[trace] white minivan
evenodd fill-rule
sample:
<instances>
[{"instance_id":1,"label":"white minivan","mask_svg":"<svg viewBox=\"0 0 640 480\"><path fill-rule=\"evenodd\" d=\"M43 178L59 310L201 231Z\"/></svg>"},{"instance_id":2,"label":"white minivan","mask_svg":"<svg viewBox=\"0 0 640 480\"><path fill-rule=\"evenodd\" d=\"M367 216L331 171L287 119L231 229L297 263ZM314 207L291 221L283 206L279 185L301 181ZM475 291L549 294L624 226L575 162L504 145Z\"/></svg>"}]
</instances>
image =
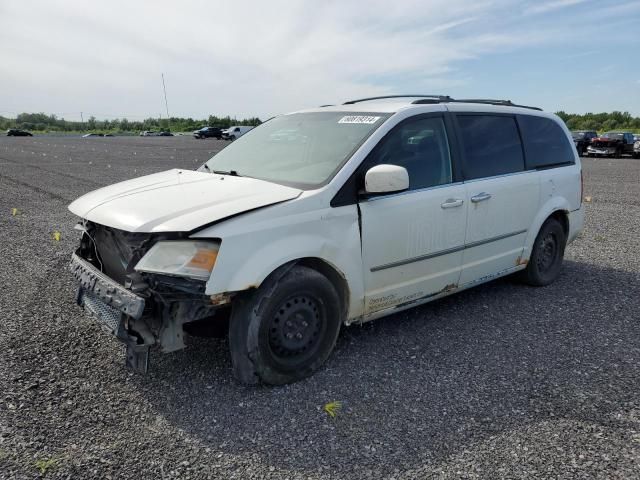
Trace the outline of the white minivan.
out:
<instances>
[{"instance_id":1,"label":"white minivan","mask_svg":"<svg viewBox=\"0 0 640 480\"><path fill-rule=\"evenodd\" d=\"M127 347L127 365L139 371L147 371L150 346L169 352L185 347L185 333L218 328L228 332L234 374L241 382L281 384L307 377L324 363L334 346L341 325L363 322L419 305L515 272L529 285L546 286L559 276L566 244L574 240L583 227L581 167L569 130L556 115L498 100L457 100L440 95L359 100L277 116L227 146L196 171L175 169L134 179L93 191L74 201L68 208L79 217L80 244L69 266L80 285L76 300Z\"/></svg>"}]
</instances>

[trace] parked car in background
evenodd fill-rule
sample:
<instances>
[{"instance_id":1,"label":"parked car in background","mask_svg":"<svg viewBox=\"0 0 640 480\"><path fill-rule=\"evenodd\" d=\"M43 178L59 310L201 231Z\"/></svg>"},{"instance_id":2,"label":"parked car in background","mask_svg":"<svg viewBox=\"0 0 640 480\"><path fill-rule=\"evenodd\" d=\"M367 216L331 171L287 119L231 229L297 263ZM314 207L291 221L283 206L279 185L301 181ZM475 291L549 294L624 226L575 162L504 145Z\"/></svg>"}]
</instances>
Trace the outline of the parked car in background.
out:
<instances>
[{"instance_id":1,"label":"parked car in background","mask_svg":"<svg viewBox=\"0 0 640 480\"><path fill-rule=\"evenodd\" d=\"M173 133L172 133L168 131L161 131L159 132L158 132L157 136L174 136Z\"/></svg>"},{"instance_id":2,"label":"parked car in background","mask_svg":"<svg viewBox=\"0 0 640 480\"><path fill-rule=\"evenodd\" d=\"M8 129L6 133L7 136L33 136L33 134L32 133L25 130L17 129Z\"/></svg>"},{"instance_id":3,"label":"parked car in background","mask_svg":"<svg viewBox=\"0 0 640 480\"><path fill-rule=\"evenodd\" d=\"M633 158L640 158L640 139L638 139L638 140L634 142L633 153Z\"/></svg>"},{"instance_id":4,"label":"parked car in background","mask_svg":"<svg viewBox=\"0 0 640 480\"><path fill-rule=\"evenodd\" d=\"M100 137L103 137L104 135L100 133L88 133L83 135L82 134L82 138Z\"/></svg>"},{"instance_id":5,"label":"parked car in background","mask_svg":"<svg viewBox=\"0 0 640 480\"><path fill-rule=\"evenodd\" d=\"M222 139L223 129L219 127L213 127L207 126L197 130L193 132L193 136L197 139L211 138Z\"/></svg>"},{"instance_id":6,"label":"parked car in background","mask_svg":"<svg viewBox=\"0 0 640 480\"><path fill-rule=\"evenodd\" d=\"M590 156L602 156L619 157L624 154L633 154L633 144L634 146L633 134L629 132L619 132L611 131L592 139L587 148L587 154Z\"/></svg>"},{"instance_id":7,"label":"parked car in background","mask_svg":"<svg viewBox=\"0 0 640 480\"><path fill-rule=\"evenodd\" d=\"M255 127L249 126L232 126L222 132L222 137L227 140L234 140L240 137Z\"/></svg>"},{"instance_id":8,"label":"parked car in background","mask_svg":"<svg viewBox=\"0 0 640 480\"><path fill-rule=\"evenodd\" d=\"M158 136L158 132L152 131L144 131L140 133L140 136Z\"/></svg>"},{"instance_id":9,"label":"parked car in background","mask_svg":"<svg viewBox=\"0 0 640 480\"><path fill-rule=\"evenodd\" d=\"M139 371L147 371L150 347L172 352L186 347L184 331L191 324L227 326L233 370L240 382L280 384L301 380L320 368L333 350L341 325L368 321L420 305L512 273L533 286L549 285L560 275L565 247L582 231L584 219L580 160L565 124L556 115L498 100L457 100L434 96L388 101L386 96L277 116L216 154L196 171L172 169L95 190L74 201L68 209L79 217L80 239L69 266L79 286L75 299L126 347L126 364ZM533 306L541 297L523 290Z\"/></svg>"},{"instance_id":10,"label":"parked car in background","mask_svg":"<svg viewBox=\"0 0 640 480\"><path fill-rule=\"evenodd\" d=\"M577 150L579 155L585 155L587 151L587 148L592 139L597 137L597 131L592 131L581 130L579 131L572 131L572 137Z\"/></svg>"}]
</instances>

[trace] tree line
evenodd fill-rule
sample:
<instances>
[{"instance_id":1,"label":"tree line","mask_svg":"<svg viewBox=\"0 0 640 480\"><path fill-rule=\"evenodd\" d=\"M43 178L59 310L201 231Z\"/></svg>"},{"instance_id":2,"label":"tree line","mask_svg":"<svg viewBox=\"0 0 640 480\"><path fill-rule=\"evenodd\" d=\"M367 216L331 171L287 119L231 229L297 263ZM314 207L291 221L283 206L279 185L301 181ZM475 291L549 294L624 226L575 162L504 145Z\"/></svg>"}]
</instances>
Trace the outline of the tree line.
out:
<instances>
[{"instance_id":1,"label":"tree line","mask_svg":"<svg viewBox=\"0 0 640 480\"><path fill-rule=\"evenodd\" d=\"M224 128L236 125L258 126L262 121L257 117L238 119L230 116L220 117L212 115L205 119L198 119L177 117L163 118L150 118L140 121L129 120L125 118L109 120L98 120L92 115L84 122L67 120L43 113L21 113L15 118L0 117L0 131L12 128L18 128L36 132L85 132L108 133L135 133L146 130L184 132L192 131L205 126L216 126Z\"/></svg>"},{"instance_id":2,"label":"tree line","mask_svg":"<svg viewBox=\"0 0 640 480\"><path fill-rule=\"evenodd\" d=\"M216 126L227 128L233 125L239 125L258 126L262 121L257 117L239 119L228 116L222 117L211 115L205 119L198 119L177 117L165 118L150 118L140 121L129 120L125 118L109 120L99 120L92 116L83 122L66 120L55 115L48 115L44 113L21 113L15 118L0 117L0 131L12 128L18 128L38 132L86 132L109 133L135 133L146 130L159 130L179 132L189 132L204 126ZM577 114L568 113L561 111L556 114L563 119L570 130L594 130L600 132L614 130L628 130L640 133L640 117L634 117L628 112L612 112Z\"/></svg>"},{"instance_id":3,"label":"tree line","mask_svg":"<svg viewBox=\"0 0 640 480\"><path fill-rule=\"evenodd\" d=\"M570 130L594 130L602 133L607 131L618 130L640 132L640 117L634 117L628 112L623 112L615 111L608 113L600 113L572 114L561 111L556 113L566 124Z\"/></svg>"}]
</instances>

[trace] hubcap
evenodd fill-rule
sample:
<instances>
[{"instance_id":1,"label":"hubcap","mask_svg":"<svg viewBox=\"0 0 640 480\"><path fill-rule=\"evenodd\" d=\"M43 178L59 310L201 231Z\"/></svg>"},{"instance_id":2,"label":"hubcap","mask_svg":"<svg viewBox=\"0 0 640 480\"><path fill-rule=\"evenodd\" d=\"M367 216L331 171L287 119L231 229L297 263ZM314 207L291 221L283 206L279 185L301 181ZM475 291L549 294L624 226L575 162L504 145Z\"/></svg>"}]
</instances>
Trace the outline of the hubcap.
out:
<instances>
[{"instance_id":1,"label":"hubcap","mask_svg":"<svg viewBox=\"0 0 640 480\"><path fill-rule=\"evenodd\" d=\"M549 233L544 237L540 243L537 258L537 264L539 272L546 272L554 263L557 251L557 241L555 235Z\"/></svg>"},{"instance_id":2,"label":"hubcap","mask_svg":"<svg viewBox=\"0 0 640 480\"><path fill-rule=\"evenodd\" d=\"M294 361L298 360L316 347L320 339L323 323L319 306L316 300L306 295L299 295L288 299L280 306L270 323L269 330L269 345L274 355L282 360Z\"/></svg>"}]
</instances>

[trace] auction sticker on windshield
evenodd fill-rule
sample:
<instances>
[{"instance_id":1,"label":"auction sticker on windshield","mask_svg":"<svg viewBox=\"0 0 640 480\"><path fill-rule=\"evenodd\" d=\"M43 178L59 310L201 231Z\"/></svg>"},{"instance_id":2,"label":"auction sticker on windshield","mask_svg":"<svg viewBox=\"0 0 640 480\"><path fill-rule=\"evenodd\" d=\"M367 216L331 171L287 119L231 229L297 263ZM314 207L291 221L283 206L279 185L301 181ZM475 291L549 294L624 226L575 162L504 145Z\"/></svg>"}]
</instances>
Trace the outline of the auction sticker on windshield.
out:
<instances>
[{"instance_id":1,"label":"auction sticker on windshield","mask_svg":"<svg viewBox=\"0 0 640 480\"><path fill-rule=\"evenodd\" d=\"M338 123L361 124L373 124L382 117L376 116L345 116L340 119Z\"/></svg>"}]
</instances>

